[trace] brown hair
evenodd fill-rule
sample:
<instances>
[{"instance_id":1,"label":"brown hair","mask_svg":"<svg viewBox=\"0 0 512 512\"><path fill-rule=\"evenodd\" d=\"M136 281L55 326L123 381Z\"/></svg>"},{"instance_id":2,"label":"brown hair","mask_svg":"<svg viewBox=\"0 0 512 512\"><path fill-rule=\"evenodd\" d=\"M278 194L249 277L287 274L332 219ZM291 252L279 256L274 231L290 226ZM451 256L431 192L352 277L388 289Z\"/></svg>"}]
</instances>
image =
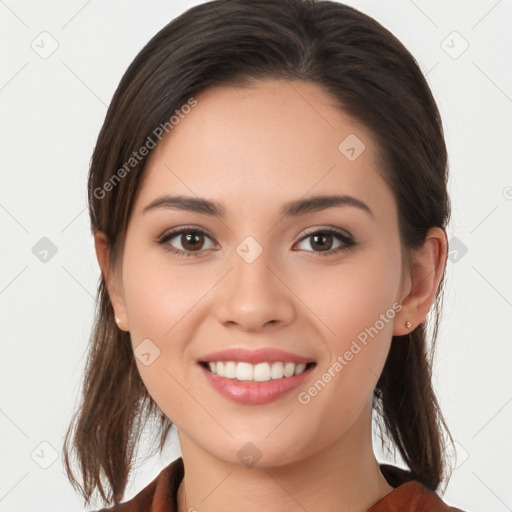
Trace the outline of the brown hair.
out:
<instances>
[{"instance_id":1,"label":"brown hair","mask_svg":"<svg viewBox=\"0 0 512 512\"><path fill-rule=\"evenodd\" d=\"M174 19L151 39L126 71L111 102L92 157L88 182L89 208L92 231L103 231L108 237L112 269L124 248L124 239L137 187L148 156L140 157L127 168L126 163L190 98L213 85L245 86L258 79L304 80L313 83L330 95L340 108L371 130L380 149L382 174L394 193L399 211L399 228L405 264L409 264L410 251L423 245L429 227L445 228L451 213L447 191L447 156L440 116L431 92L412 54L386 29L369 16L335 1L295 0L215 0L193 7ZM160 451L163 447L172 424L148 394L136 367L129 334L117 329L103 274L98 285L97 309L83 381L81 403L70 424L64 443L64 462L69 479L88 504L95 489L107 503L122 501L138 443L147 420L156 418ZM444 277L436 293L432 321L429 317L431 350L427 350L427 320L407 336L393 337L390 351L374 393L374 407L381 419L381 423L416 479L435 491L445 472L443 430L448 434L431 382L431 364L438 327ZM82 483L75 478L70 462L71 451L77 456ZM114 174L124 166L123 178L113 183Z\"/></svg>"}]
</instances>

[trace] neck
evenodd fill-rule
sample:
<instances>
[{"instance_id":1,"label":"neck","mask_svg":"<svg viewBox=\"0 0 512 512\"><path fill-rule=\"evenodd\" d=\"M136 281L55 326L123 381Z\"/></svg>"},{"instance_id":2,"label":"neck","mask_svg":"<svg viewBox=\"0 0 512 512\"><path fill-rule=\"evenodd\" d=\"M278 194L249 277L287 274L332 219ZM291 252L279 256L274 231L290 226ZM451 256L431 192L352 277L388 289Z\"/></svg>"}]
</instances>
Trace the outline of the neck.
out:
<instances>
[{"instance_id":1,"label":"neck","mask_svg":"<svg viewBox=\"0 0 512 512\"><path fill-rule=\"evenodd\" d=\"M225 461L204 450L181 432L179 436L185 470L185 475L178 493L178 512L199 511L204 512L245 510L249 512L264 510L268 512L319 510L326 512L363 512L393 490L381 473L373 452L371 437L371 409L365 410L361 416L343 436L334 443L304 458L281 466L269 467L247 467Z\"/></svg>"}]
</instances>

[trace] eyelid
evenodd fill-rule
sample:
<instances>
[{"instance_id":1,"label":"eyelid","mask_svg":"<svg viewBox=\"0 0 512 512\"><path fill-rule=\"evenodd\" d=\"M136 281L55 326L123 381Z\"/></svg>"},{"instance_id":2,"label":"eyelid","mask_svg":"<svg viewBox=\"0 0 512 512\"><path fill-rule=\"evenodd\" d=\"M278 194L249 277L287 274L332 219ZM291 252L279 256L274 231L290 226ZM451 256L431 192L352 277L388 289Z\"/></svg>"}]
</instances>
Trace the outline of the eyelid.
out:
<instances>
[{"instance_id":1,"label":"eyelid","mask_svg":"<svg viewBox=\"0 0 512 512\"><path fill-rule=\"evenodd\" d=\"M298 241L294 243L294 246L302 242L312 235L319 233L334 235L340 238L342 243L340 247L326 251L304 251L319 256L333 256L337 254L350 249L357 244L353 236L345 230L332 226L316 226L303 231ZM211 239L214 245L218 245L215 239L207 229L201 227L190 225L186 225L167 230L155 240L159 245L164 245L170 240L182 234L195 231L204 235ZM185 251L180 249L170 248L166 248L167 251L178 255L187 257L189 256L196 257L201 255L212 248L206 249L201 249L197 251Z\"/></svg>"},{"instance_id":2,"label":"eyelid","mask_svg":"<svg viewBox=\"0 0 512 512\"><path fill-rule=\"evenodd\" d=\"M154 240L158 243L163 244L176 237L182 234L192 232L196 232L206 236L211 239L213 244L218 245L213 235L207 229L197 226L188 225L184 225L179 227L173 228L167 230ZM205 250L198 251L183 251L191 254L196 253L205 252ZM177 249L176 251L182 251Z\"/></svg>"},{"instance_id":3,"label":"eyelid","mask_svg":"<svg viewBox=\"0 0 512 512\"><path fill-rule=\"evenodd\" d=\"M353 240L354 238L349 232L340 228L334 227L335 226L324 225L324 226L309 228L302 232L300 240L306 237L319 232L333 232L346 237Z\"/></svg>"},{"instance_id":4,"label":"eyelid","mask_svg":"<svg viewBox=\"0 0 512 512\"><path fill-rule=\"evenodd\" d=\"M183 232L187 232L196 231L206 235L214 240L215 238L211 232L205 228L197 226L191 225L185 225L174 228L171 228L166 230L160 235L155 240L160 240L169 235L176 236L183 233Z\"/></svg>"},{"instance_id":5,"label":"eyelid","mask_svg":"<svg viewBox=\"0 0 512 512\"><path fill-rule=\"evenodd\" d=\"M303 242L313 235L318 233L327 234L336 238L341 242L339 246L333 249L332 248L326 251L311 251L307 250L303 252L308 253L308 257L332 257L337 256L354 248L358 243L350 233L342 229L331 226L326 227L317 227L306 230L302 235L298 242L294 246Z\"/></svg>"},{"instance_id":6,"label":"eyelid","mask_svg":"<svg viewBox=\"0 0 512 512\"><path fill-rule=\"evenodd\" d=\"M157 237L157 241L161 239L168 235L172 234L174 236L178 235L187 230L192 231L197 231L205 234L212 239L216 239L211 232L205 228L197 226L191 225L185 225L178 227L169 229L164 231L161 235ZM334 226L324 225L325 226L315 227L309 228L302 232L298 241L300 241L305 237L318 232L329 231L333 231L337 233L353 240L354 238L348 231L338 228Z\"/></svg>"}]
</instances>

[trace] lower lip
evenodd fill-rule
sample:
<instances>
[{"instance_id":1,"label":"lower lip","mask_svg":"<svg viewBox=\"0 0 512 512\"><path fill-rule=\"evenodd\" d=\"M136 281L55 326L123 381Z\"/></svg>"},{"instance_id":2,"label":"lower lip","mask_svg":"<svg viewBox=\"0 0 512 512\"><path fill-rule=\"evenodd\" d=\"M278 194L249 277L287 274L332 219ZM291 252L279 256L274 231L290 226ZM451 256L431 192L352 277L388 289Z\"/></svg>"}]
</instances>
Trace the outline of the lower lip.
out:
<instances>
[{"instance_id":1,"label":"lower lip","mask_svg":"<svg viewBox=\"0 0 512 512\"><path fill-rule=\"evenodd\" d=\"M311 372L315 365L313 365L300 374L290 377L285 377L264 382L244 381L222 377L209 371L200 365L200 367L209 383L221 394L230 399L238 403L254 405L268 403L276 400L284 396L294 389L301 385Z\"/></svg>"}]
</instances>

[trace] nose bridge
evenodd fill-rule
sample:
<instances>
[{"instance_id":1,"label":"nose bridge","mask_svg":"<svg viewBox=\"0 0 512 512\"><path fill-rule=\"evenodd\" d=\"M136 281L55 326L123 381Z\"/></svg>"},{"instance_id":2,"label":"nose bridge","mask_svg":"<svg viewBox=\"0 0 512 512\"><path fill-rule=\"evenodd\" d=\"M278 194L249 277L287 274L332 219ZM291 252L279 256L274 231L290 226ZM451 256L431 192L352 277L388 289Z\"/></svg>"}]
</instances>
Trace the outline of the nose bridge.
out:
<instances>
[{"instance_id":1,"label":"nose bridge","mask_svg":"<svg viewBox=\"0 0 512 512\"><path fill-rule=\"evenodd\" d=\"M290 322L294 314L293 296L276 276L270 250L265 249L255 238L248 236L236 247L232 260L232 269L221 294L217 298L217 312L220 322L234 322L247 329L257 329L271 322L275 323Z\"/></svg>"}]
</instances>

